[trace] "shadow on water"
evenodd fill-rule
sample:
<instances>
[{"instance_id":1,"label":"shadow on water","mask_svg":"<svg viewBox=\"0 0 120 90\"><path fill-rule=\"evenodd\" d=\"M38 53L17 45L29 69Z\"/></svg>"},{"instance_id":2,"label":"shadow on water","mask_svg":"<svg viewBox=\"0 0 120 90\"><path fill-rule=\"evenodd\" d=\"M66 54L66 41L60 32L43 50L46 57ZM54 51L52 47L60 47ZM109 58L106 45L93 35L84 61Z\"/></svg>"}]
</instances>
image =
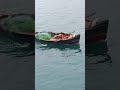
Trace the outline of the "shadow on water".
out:
<instances>
[{"instance_id":1,"label":"shadow on water","mask_svg":"<svg viewBox=\"0 0 120 90\"><path fill-rule=\"evenodd\" d=\"M95 58L92 60L92 59L89 61L85 61L93 64L106 63L112 63L111 56L109 54L108 46L107 45L107 41L103 41L105 42L100 42L91 44L87 44L85 48L86 48L86 56L88 59L87 60L91 59L89 58ZM95 60L97 61L92 61L94 60Z\"/></svg>"},{"instance_id":2,"label":"shadow on water","mask_svg":"<svg viewBox=\"0 0 120 90\"><path fill-rule=\"evenodd\" d=\"M41 44L41 43L36 41L36 44L39 46L37 47L43 50L53 49L57 49L61 51L70 50L80 50L77 52L81 52L80 45L81 44L68 45L54 44Z\"/></svg>"},{"instance_id":3,"label":"shadow on water","mask_svg":"<svg viewBox=\"0 0 120 90\"><path fill-rule=\"evenodd\" d=\"M0 46L1 50L0 48L0 53L4 53L9 56L22 57L34 55L35 53L34 48L35 50L35 44L34 46L35 42L34 44L34 38L32 37L33 38L22 37L9 33L4 32L0 32Z\"/></svg>"}]
</instances>

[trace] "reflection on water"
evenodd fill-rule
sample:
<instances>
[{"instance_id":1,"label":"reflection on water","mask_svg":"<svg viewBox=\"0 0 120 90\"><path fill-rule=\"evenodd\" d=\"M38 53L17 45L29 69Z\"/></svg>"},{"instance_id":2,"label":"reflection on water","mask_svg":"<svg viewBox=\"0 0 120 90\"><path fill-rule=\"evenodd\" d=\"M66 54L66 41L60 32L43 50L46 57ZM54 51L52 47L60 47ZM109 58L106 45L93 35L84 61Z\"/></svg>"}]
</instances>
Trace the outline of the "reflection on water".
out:
<instances>
[{"instance_id":1,"label":"reflection on water","mask_svg":"<svg viewBox=\"0 0 120 90\"><path fill-rule=\"evenodd\" d=\"M109 54L109 50L107 45L107 41L103 41L105 42L100 42L91 44L87 44L85 48L86 48L86 66L90 66L92 64L96 65L97 64L103 63L103 64L107 63L105 64L111 65L112 62L111 57Z\"/></svg>"},{"instance_id":2,"label":"reflection on water","mask_svg":"<svg viewBox=\"0 0 120 90\"><path fill-rule=\"evenodd\" d=\"M34 44L34 38L30 38L22 37L16 35L10 34L12 33L0 32L0 46L1 50L0 48L0 53L6 53L4 54L9 55L17 57L22 57L27 56L34 55L34 47L35 49Z\"/></svg>"},{"instance_id":3,"label":"reflection on water","mask_svg":"<svg viewBox=\"0 0 120 90\"><path fill-rule=\"evenodd\" d=\"M51 44L41 44L41 43L36 41L37 46L39 43L39 48L43 49L41 50L46 49L44 50L50 49L54 49L52 48L57 49L59 49L60 51L69 50L67 49L72 50L79 50L81 53L80 46L79 44L71 45L63 45L59 44L61 45L57 44L59 45Z\"/></svg>"},{"instance_id":4,"label":"reflection on water","mask_svg":"<svg viewBox=\"0 0 120 90\"><path fill-rule=\"evenodd\" d=\"M41 43L36 41L36 49L38 49L42 53L42 52L46 52L47 54L48 55L50 53L50 56L53 56L57 54L59 54L59 53L56 53L56 50L57 52L62 52L60 53L61 55L60 56L62 56L62 57L70 57L70 56L76 56L77 55L79 56L79 53L83 52L81 51L80 46L79 44L75 44L75 45L60 45L58 44L58 45L55 45L55 44L41 44ZM53 54L51 54L51 51L55 52ZM42 50L42 51L41 50ZM54 54L55 53L55 54ZM47 56L46 57L47 57Z\"/></svg>"}]
</instances>

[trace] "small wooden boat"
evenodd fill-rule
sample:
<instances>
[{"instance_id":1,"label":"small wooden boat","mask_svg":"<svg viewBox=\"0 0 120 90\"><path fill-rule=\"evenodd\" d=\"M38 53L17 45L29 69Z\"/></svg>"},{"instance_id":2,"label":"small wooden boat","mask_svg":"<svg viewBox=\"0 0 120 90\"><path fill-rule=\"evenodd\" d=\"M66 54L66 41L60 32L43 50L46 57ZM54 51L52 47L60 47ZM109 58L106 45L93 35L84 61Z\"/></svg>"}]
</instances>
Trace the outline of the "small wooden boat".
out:
<instances>
[{"instance_id":1,"label":"small wooden boat","mask_svg":"<svg viewBox=\"0 0 120 90\"><path fill-rule=\"evenodd\" d=\"M80 39L80 34L73 34L69 33L71 34L63 33L57 33L49 32L45 32L47 33L52 36L51 37L49 40L47 40L41 39L37 37L38 34L45 33L43 32L36 32L35 36L36 40L41 42L45 44L78 44ZM61 34L65 34L63 35L67 38L57 38L55 37Z\"/></svg>"},{"instance_id":2,"label":"small wooden boat","mask_svg":"<svg viewBox=\"0 0 120 90\"><path fill-rule=\"evenodd\" d=\"M94 20L90 20L91 25L89 26L87 26L88 24L86 24L85 29L85 39L86 43L91 42L95 42L102 41L106 40L107 36L108 27L109 23L109 20L105 20L101 18L97 18ZM94 13L92 14L87 17L86 18L90 17L96 14L97 13ZM85 22L87 23L87 21ZM93 23L94 21L94 25Z\"/></svg>"},{"instance_id":3,"label":"small wooden boat","mask_svg":"<svg viewBox=\"0 0 120 90\"><path fill-rule=\"evenodd\" d=\"M25 36L26 38L26 36L30 37L34 37L35 36L35 32L31 32L27 31L29 32L16 31L12 30L11 32L8 28L7 30L6 27L2 25L0 25L0 31L8 32L13 34L17 34L19 36L20 35L21 36ZM15 13L13 14L6 14L0 15L0 21L1 23L5 21L3 20L6 20L8 18L13 18L17 16L28 16L34 19L35 19L35 15L34 14L20 13Z\"/></svg>"}]
</instances>

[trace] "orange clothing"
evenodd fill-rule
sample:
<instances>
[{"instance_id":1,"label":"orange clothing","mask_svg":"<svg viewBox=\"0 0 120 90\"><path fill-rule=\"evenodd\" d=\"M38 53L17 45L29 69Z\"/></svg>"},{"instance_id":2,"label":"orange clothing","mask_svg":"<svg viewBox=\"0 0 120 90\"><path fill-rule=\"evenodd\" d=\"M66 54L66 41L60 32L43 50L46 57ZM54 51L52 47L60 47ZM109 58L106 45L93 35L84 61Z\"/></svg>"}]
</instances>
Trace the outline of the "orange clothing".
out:
<instances>
[{"instance_id":1,"label":"orange clothing","mask_svg":"<svg viewBox=\"0 0 120 90\"><path fill-rule=\"evenodd\" d=\"M66 39L67 37L65 35L61 34L60 35L62 39Z\"/></svg>"}]
</instances>

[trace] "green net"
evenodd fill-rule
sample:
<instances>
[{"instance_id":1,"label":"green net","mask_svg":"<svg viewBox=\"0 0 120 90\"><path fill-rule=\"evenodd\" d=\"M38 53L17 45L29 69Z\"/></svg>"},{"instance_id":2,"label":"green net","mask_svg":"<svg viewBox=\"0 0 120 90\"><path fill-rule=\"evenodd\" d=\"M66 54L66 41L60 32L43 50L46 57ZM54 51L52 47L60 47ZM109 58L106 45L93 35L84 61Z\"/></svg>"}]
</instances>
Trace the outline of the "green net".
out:
<instances>
[{"instance_id":1,"label":"green net","mask_svg":"<svg viewBox=\"0 0 120 90\"><path fill-rule=\"evenodd\" d=\"M51 39L51 35L48 33L39 33L35 36L39 39L44 40L50 40Z\"/></svg>"},{"instance_id":2,"label":"green net","mask_svg":"<svg viewBox=\"0 0 120 90\"><path fill-rule=\"evenodd\" d=\"M26 32L30 33L33 32L34 34L35 30L35 21L32 17L26 16L15 16L17 17L8 18L5 20L3 24L5 28L9 30L9 31L18 32Z\"/></svg>"}]
</instances>

